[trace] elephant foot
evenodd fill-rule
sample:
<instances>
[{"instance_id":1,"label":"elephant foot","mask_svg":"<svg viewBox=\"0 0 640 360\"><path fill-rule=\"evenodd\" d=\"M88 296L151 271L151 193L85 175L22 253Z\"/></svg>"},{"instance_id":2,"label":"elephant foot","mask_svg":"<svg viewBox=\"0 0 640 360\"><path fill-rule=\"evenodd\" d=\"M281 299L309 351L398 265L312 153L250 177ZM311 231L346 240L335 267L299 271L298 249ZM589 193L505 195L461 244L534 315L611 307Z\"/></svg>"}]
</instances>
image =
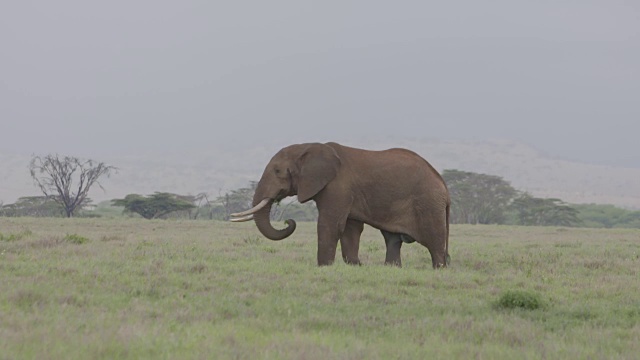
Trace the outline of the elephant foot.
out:
<instances>
[{"instance_id":1,"label":"elephant foot","mask_svg":"<svg viewBox=\"0 0 640 360\"><path fill-rule=\"evenodd\" d=\"M451 259L449 255L448 254L444 255L433 255L432 253L432 260L433 268L435 269L439 269L448 267L450 263Z\"/></svg>"},{"instance_id":2,"label":"elephant foot","mask_svg":"<svg viewBox=\"0 0 640 360\"><path fill-rule=\"evenodd\" d=\"M322 267L323 266L329 266L333 265L333 261L318 261L318 266Z\"/></svg>"},{"instance_id":3,"label":"elephant foot","mask_svg":"<svg viewBox=\"0 0 640 360\"><path fill-rule=\"evenodd\" d=\"M361 266L362 264L360 260L358 259L353 259L343 258L344 262L349 265L354 265Z\"/></svg>"},{"instance_id":4,"label":"elephant foot","mask_svg":"<svg viewBox=\"0 0 640 360\"><path fill-rule=\"evenodd\" d=\"M385 260L385 265L387 266L391 266L402 267L402 264L400 259L397 259L393 260Z\"/></svg>"}]
</instances>

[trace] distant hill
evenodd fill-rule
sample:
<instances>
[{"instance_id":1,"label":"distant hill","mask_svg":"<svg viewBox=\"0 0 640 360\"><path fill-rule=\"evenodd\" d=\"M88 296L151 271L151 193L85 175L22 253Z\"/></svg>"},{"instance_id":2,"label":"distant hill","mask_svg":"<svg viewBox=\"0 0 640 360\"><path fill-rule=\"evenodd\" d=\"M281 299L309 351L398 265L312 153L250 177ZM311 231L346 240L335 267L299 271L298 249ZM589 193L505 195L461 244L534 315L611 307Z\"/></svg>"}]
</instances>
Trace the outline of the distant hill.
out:
<instances>
[{"instance_id":1,"label":"distant hill","mask_svg":"<svg viewBox=\"0 0 640 360\"><path fill-rule=\"evenodd\" d=\"M587 164L548 157L530 146L518 142L497 140L487 141L416 139L374 139L338 140L341 144L378 150L394 147L406 147L422 155L438 170L457 169L501 176L516 188L541 197L555 197L571 203L589 203L612 204L629 208L640 208L640 169ZM213 147L168 154L142 154L123 157L96 159L118 167L120 172L102 181L106 193L96 187L89 194L96 202L125 196L130 193L149 194L155 191L164 191L185 194L209 193L213 197L235 188L247 186L250 180L258 180L266 164L276 151L289 143L259 145L243 149L217 149ZM21 196L39 195L28 173L29 155L0 153L0 202L11 203Z\"/></svg>"}]
</instances>

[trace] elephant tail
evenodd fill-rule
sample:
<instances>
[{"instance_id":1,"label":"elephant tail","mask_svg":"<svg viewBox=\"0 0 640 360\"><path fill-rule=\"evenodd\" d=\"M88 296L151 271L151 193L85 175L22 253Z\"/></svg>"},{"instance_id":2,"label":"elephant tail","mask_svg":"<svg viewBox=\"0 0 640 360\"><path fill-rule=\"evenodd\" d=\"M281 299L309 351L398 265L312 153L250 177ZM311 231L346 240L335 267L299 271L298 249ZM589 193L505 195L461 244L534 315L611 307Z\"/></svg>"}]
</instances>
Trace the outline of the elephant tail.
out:
<instances>
[{"instance_id":1,"label":"elephant tail","mask_svg":"<svg viewBox=\"0 0 640 360\"><path fill-rule=\"evenodd\" d=\"M446 229L445 250L445 265L449 267L451 260L451 258L448 251L449 245L449 237L450 217L450 201L449 201L446 206Z\"/></svg>"}]
</instances>

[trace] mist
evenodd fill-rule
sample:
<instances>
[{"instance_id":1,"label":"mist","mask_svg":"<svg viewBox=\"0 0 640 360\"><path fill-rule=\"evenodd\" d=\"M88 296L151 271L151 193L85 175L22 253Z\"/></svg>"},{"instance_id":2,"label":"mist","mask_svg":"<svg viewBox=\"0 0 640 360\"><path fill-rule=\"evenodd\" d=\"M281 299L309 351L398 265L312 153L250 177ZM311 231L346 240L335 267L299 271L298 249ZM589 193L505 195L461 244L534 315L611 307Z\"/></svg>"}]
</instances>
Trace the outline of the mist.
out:
<instances>
[{"instance_id":1,"label":"mist","mask_svg":"<svg viewBox=\"0 0 640 360\"><path fill-rule=\"evenodd\" d=\"M164 2L151 1L90 3L81 1L13 2L4 5L0 18L0 130L2 151L23 154L59 152L76 156L109 157L142 153L173 153L247 147L262 142L289 144L310 141L405 138L436 139L506 139L524 142L553 157L607 165L640 167L637 137L640 132L640 35L639 4L621 1L503 1L479 2L466 0L445 3L358 1L303 2L299 1L208 2L202 1Z\"/></svg>"}]
</instances>

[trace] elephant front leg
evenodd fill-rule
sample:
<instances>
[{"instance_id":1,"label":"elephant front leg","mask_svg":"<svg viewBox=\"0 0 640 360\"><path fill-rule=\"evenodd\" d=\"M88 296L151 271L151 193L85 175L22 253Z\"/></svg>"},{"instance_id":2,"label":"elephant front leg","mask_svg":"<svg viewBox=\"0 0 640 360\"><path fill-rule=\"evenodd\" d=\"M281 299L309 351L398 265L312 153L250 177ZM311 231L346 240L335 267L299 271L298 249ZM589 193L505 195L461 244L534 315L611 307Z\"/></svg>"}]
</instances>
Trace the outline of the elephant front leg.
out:
<instances>
[{"instance_id":1,"label":"elephant front leg","mask_svg":"<svg viewBox=\"0 0 640 360\"><path fill-rule=\"evenodd\" d=\"M361 265L358 254L359 250L360 237L364 227L364 223L356 220L348 219L346 223L345 229L340 239L342 255L344 262L348 264Z\"/></svg>"},{"instance_id":2,"label":"elephant front leg","mask_svg":"<svg viewBox=\"0 0 640 360\"><path fill-rule=\"evenodd\" d=\"M317 261L319 266L324 266L333 264L336 253L338 240L344 228L344 222L341 227L338 221L332 221L328 219L320 217L318 221L318 244Z\"/></svg>"},{"instance_id":3,"label":"elephant front leg","mask_svg":"<svg viewBox=\"0 0 640 360\"><path fill-rule=\"evenodd\" d=\"M389 232L381 229L381 232L384 237L386 245L386 252L385 265L393 265L401 267L401 254L400 252L403 241L402 240L401 234Z\"/></svg>"}]
</instances>

